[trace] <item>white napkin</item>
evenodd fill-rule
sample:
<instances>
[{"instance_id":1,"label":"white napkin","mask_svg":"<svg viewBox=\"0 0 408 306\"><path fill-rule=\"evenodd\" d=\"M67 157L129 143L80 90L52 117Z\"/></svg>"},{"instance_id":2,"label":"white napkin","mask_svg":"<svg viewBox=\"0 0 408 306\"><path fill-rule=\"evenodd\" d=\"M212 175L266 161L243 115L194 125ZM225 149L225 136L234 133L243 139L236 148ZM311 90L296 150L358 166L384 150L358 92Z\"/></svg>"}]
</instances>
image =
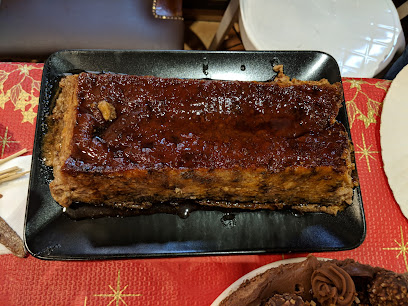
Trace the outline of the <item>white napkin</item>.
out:
<instances>
[{"instance_id":1,"label":"white napkin","mask_svg":"<svg viewBox=\"0 0 408 306\"><path fill-rule=\"evenodd\" d=\"M3 196L0 200L0 215L21 238L23 238L24 225L29 179L29 173L14 180L0 184L0 192ZM0 166L0 171L15 166L19 167L24 171L30 171L32 155L29 156L24 156L15 158L1 165ZM10 254L11 252L4 246L0 243L0 255L5 254Z\"/></svg>"}]
</instances>

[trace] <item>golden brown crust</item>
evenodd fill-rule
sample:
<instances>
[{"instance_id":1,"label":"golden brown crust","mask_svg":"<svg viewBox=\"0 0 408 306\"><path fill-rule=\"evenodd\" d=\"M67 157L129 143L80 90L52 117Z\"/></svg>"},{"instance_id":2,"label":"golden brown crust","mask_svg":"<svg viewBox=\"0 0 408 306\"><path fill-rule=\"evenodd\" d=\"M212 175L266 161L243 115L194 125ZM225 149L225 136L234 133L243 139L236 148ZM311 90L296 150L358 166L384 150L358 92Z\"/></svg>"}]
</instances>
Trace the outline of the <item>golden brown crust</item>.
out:
<instances>
[{"instance_id":1,"label":"golden brown crust","mask_svg":"<svg viewBox=\"0 0 408 306\"><path fill-rule=\"evenodd\" d=\"M71 197L69 188L58 188L58 186L67 186L69 183L69 178L62 173L61 168L64 164L66 159L70 156L72 148L73 136L73 131L76 119L78 101L76 95L78 83L78 75L66 76L61 80L60 85L61 91L54 108L52 114L48 119L49 130L45 137L43 149L43 152L46 165L53 167L54 179L50 185L51 195L63 206L69 206Z\"/></svg>"},{"instance_id":2,"label":"golden brown crust","mask_svg":"<svg viewBox=\"0 0 408 306\"><path fill-rule=\"evenodd\" d=\"M328 80L323 78L323 79L316 81L306 81L300 80L293 78L292 79L288 76L284 74L283 67L283 65L277 65L273 67L273 70L278 73L274 80L274 82L278 83L280 85L284 86L299 85L304 84L322 86L339 86L339 83L337 83L331 84Z\"/></svg>"}]
</instances>

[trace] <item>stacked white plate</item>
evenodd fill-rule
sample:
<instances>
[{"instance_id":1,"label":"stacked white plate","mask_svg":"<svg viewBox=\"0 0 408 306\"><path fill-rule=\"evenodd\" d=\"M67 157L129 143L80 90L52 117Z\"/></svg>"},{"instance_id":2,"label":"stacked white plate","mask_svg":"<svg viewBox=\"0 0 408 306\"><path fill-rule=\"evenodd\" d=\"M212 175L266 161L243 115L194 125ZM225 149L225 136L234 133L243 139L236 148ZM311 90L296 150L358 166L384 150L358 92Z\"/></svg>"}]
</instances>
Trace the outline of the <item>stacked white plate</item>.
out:
<instances>
[{"instance_id":1,"label":"stacked white plate","mask_svg":"<svg viewBox=\"0 0 408 306\"><path fill-rule=\"evenodd\" d=\"M397 10L391 0L340 0L314 0L310 1L298 0L240 0L240 29L245 50L310 50L327 52L337 60L342 77L373 77L382 71L390 62L396 53L403 50L405 46L405 41Z\"/></svg>"}]
</instances>

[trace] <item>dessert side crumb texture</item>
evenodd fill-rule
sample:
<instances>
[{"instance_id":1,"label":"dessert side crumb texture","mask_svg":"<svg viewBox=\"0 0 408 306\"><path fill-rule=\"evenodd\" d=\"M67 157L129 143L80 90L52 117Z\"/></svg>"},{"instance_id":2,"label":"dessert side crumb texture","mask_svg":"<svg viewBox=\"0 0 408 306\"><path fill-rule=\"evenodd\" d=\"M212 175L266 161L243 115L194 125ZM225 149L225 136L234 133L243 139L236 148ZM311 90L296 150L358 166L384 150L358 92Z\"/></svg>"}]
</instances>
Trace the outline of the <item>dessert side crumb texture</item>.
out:
<instances>
[{"instance_id":1,"label":"dessert side crumb texture","mask_svg":"<svg viewBox=\"0 0 408 306\"><path fill-rule=\"evenodd\" d=\"M351 174L353 167L350 156L351 145L344 127L335 121L342 101L342 88L340 83L331 84L324 80L307 82L289 79L279 66L279 75L273 83L176 79L126 75L82 73L64 78L60 84L62 90L49 121L49 131L45 139L44 154L47 164L54 167L54 180L50 186L53 197L63 206L69 206L73 201L139 208L145 208L153 203L181 199L197 200L201 204L228 207L233 201L235 208L274 208L290 205L312 204L313 209L334 213L351 202L353 185ZM108 186L109 191L102 191Z\"/></svg>"},{"instance_id":2,"label":"dessert side crumb texture","mask_svg":"<svg viewBox=\"0 0 408 306\"><path fill-rule=\"evenodd\" d=\"M323 261L319 260L310 254L303 262L282 265L268 270L244 282L239 288L224 299L219 305L223 306L232 305L236 306L241 305L320 305L324 306L335 305L408 305L408 273L400 274L378 267L374 267L356 262L352 259Z\"/></svg>"}]
</instances>

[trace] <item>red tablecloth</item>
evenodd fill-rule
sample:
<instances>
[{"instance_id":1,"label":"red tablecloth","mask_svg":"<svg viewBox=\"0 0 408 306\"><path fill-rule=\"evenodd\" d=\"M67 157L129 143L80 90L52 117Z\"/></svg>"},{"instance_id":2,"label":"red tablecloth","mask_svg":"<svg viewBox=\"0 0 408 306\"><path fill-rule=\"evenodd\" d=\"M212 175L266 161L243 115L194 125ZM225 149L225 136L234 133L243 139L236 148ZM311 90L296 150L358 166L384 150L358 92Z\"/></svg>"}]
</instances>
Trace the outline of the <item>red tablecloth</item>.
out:
<instances>
[{"instance_id":1,"label":"red tablecloth","mask_svg":"<svg viewBox=\"0 0 408 306\"><path fill-rule=\"evenodd\" d=\"M43 261L30 257L22 259L9 255L0 256L0 305L209 305L224 289L241 276L262 265L285 258L306 256L306 254L246 255L170 258L68 262L60 261ZM383 171L380 146L379 125L383 99L390 85L389 81L374 79L352 79L344 78L343 82L356 156L367 223L367 237L361 246L350 251L323 253L315 254L321 257L342 259L353 258L363 263L381 266L399 272L408 272L408 221L404 217L394 199ZM33 144L41 74L43 64L0 63L0 158L5 157L23 148L32 148Z\"/></svg>"}]
</instances>

